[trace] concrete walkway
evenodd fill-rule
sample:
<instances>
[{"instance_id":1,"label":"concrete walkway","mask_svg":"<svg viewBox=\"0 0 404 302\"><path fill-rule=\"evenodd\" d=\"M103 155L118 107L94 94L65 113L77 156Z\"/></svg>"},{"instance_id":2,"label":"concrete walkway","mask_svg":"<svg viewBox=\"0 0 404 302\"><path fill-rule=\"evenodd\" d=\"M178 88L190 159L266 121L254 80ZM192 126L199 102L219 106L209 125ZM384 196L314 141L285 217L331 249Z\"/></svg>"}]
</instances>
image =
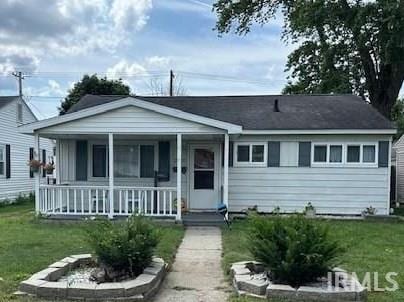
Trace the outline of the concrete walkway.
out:
<instances>
[{"instance_id":1,"label":"concrete walkway","mask_svg":"<svg viewBox=\"0 0 404 302\"><path fill-rule=\"evenodd\" d=\"M190 227L186 230L184 239L177 252L176 259L159 292L153 301L158 302L172 302L176 301L193 302L201 302L226 301L229 295L229 289L224 277L221 266L221 255L222 251L221 230L215 227Z\"/></svg>"}]
</instances>

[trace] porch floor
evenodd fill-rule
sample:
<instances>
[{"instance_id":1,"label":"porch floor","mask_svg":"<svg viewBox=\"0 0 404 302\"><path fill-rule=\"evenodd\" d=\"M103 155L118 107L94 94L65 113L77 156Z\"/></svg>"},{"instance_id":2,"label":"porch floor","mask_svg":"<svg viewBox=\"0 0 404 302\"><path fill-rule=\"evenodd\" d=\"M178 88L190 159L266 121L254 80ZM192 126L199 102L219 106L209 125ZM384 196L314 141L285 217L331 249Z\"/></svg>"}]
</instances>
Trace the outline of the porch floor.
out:
<instances>
[{"instance_id":1,"label":"porch floor","mask_svg":"<svg viewBox=\"0 0 404 302\"><path fill-rule=\"evenodd\" d=\"M224 217L220 214L215 212L188 212L183 214L182 218L184 226L220 226L225 225Z\"/></svg>"}]
</instances>

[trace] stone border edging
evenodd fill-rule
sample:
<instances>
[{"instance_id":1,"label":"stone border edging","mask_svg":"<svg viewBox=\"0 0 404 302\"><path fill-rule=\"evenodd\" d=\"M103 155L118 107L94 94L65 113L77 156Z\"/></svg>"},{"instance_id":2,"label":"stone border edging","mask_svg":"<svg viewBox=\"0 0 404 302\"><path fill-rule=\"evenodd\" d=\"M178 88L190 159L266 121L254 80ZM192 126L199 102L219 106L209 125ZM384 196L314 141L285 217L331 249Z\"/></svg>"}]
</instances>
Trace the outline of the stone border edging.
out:
<instances>
[{"instance_id":1,"label":"stone border edging","mask_svg":"<svg viewBox=\"0 0 404 302\"><path fill-rule=\"evenodd\" d=\"M42 298L53 299L68 299L92 301L142 301L146 300L155 294L158 290L167 271L167 265L162 258L153 258L152 263L145 269L143 273L135 278L127 281L103 283L99 284L93 283L78 283L70 284L66 281L57 282L59 279L67 273L81 265L88 264L92 261L92 254L84 254L82 255L72 255L50 265L45 269L33 275L28 279L20 283L20 294L34 295Z\"/></svg>"},{"instance_id":2,"label":"stone border edging","mask_svg":"<svg viewBox=\"0 0 404 302\"><path fill-rule=\"evenodd\" d=\"M337 301L367 301L367 289L363 287L356 278L339 268L334 268L333 273L338 279L340 284L344 287L339 290L332 287L330 289L312 286L302 286L297 289L288 285L274 284L268 280L260 278L253 278L254 273L255 274L264 272L262 266L259 262L253 261L246 261L242 262L233 263L230 273L233 281L233 285L238 295L244 295L270 299L273 298L284 299L294 301ZM253 268L254 272L250 269Z\"/></svg>"}]
</instances>

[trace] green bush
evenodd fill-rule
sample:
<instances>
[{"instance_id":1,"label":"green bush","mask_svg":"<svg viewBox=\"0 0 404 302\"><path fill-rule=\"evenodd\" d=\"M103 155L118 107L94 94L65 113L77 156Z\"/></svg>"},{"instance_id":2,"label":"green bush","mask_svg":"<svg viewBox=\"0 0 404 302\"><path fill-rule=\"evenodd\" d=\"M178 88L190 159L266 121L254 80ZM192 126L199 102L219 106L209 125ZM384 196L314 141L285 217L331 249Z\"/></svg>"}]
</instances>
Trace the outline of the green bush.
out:
<instances>
[{"instance_id":1,"label":"green bush","mask_svg":"<svg viewBox=\"0 0 404 302\"><path fill-rule=\"evenodd\" d=\"M256 216L252 218L250 223L251 229L249 237L249 247L250 251L257 261L262 262L270 272L270 276L275 283L288 284L294 287L298 287L306 283L316 281L317 278L325 276L337 263L337 257L341 254L342 250L337 243L329 238L327 228L312 220L296 215L298 216L266 218Z\"/></svg>"},{"instance_id":2,"label":"green bush","mask_svg":"<svg viewBox=\"0 0 404 302\"><path fill-rule=\"evenodd\" d=\"M153 255L158 242L157 228L147 218L140 216L131 216L123 223L114 223L106 219L97 219L91 222L87 231L90 244L93 249L99 263L111 268L116 271L123 271L131 277L135 277L143 272L144 268L148 266L152 260Z\"/></svg>"}]
</instances>

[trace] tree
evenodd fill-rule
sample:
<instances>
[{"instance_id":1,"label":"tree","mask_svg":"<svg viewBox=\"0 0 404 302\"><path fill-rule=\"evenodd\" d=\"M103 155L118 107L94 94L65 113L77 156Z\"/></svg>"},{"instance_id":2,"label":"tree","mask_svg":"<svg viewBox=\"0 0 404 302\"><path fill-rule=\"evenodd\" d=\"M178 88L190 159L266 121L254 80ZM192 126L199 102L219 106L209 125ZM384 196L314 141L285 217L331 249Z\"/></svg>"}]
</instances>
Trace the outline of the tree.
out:
<instances>
[{"instance_id":1,"label":"tree","mask_svg":"<svg viewBox=\"0 0 404 302\"><path fill-rule=\"evenodd\" d=\"M395 140L401 137L404 133L404 99L398 99L393 108L391 117L394 122L396 123L397 131L397 132L394 137Z\"/></svg>"},{"instance_id":2,"label":"tree","mask_svg":"<svg viewBox=\"0 0 404 302\"><path fill-rule=\"evenodd\" d=\"M106 95L130 95L130 87L123 83L121 79L117 80L108 80L106 77L100 78L95 74L91 75L84 75L82 79L78 82L74 84L73 88L69 90L69 92L67 96L61 104L59 108L59 114L62 115L68 112L68 110L82 98L85 94Z\"/></svg>"},{"instance_id":3,"label":"tree","mask_svg":"<svg viewBox=\"0 0 404 302\"><path fill-rule=\"evenodd\" d=\"M169 94L170 88L169 90L169 85L164 84L164 82L160 79L162 78L151 78L148 84L148 89L151 95L154 96L168 96ZM183 84L182 78L176 76L176 78L173 82L173 95L176 96L183 96L187 94L187 91Z\"/></svg>"},{"instance_id":4,"label":"tree","mask_svg":"<svg viewBox=\"0 0 404 302\"><path fill-rule=\"evenodd\" d=\"M354 93L368 97L372 105L387 117L391 117L391 111L404 81L404 0L320 0L316 1L294 0L241 0L237 1L227 0L217 0L213 7L219 17L215 28L220 34L227 33L235 26L235 32L242 35L249 32L254 22L264 25L280 11L284 18L283 40L299 44L298 48L289 55L286 70L291 72L290 80L283 93Z\"/></svg>"}]
</instances>

